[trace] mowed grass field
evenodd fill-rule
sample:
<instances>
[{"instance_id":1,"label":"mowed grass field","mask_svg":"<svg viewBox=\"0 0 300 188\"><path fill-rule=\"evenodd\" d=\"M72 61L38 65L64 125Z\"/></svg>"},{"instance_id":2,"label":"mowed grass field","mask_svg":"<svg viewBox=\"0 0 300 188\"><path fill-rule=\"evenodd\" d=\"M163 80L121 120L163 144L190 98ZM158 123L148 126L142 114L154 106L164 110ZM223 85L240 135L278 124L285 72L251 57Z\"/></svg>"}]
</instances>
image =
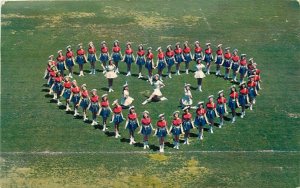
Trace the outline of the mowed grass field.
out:
<instances>
[{"instance_id":1,"label":"mowed grass field","mask_svg":"<svg viewBox=\"0 0 300 188\"><path fill-rule=\"evenodd\" d=\"M227 1L218 0L204 1L120 1L36 2L6 2L1 8L1 167L0 187L191 187L300 187L300 135L299 127L300 109L299 93L300 53L300 8L298 2L289 0ZM204 142L199 142L196 137L197 130L192 130L191 145L187 146L181 144L179 152L171 147L172 137L168 136L164 155L157 152L158 141L156 137L149 138L151 149L143 152L141 135L136 135L137 145L133 146L128 144L128 134L124 127L124 123L120 126L122 139L112 138L113 125L109 124L109 130L106 134L59 108L47 94L46 80L42 79L49 55L53 54L71 44L74 50L77 44L82 42L86 50L88 41L93 41L99 53L99 43L104 40L108 42L109 48L115 39L119 40L124 51L126 41L132 41L134 51L141 42L156 49L159 45L164 48L169 44L187 41L192 45L194 41L199 40L203 47L206 42L211 42L215 52L217 44L222 43L224 47L238 48L240 53L246 53L248 58L253 57L262 71L262 87L253 111L247 110L245 119L237 118L235 125L227 121L222 129L214 128L214 134L204 133ZM121 97L122 86L127 80L138 114L147 109L155 122L159 113L165 113L169 123L173 111L178 110L179 99L183 96L184 83L192 83L192 88L196 88L196 81L191 72L189 75L173 76L173 79L165 79L166 87L161 91L170 100L157 103L141 104L152 92L152 88L145 80L138 80L136 74L129 78L121 74L114 81L115 92L109 94L110 101ZM216 95L219 90L223 89L227 97L231 83L209 74L203 81L203 92L199 93L196 89L192 90L195 104L201 100L207 100L208 95ZM97 88L99 95L106 93L107 82L100 70L99 62L97 66L98 71L95 76L75 77L79 84L87 83L88 89ZM121 72L126 70L124 63L121 63ZM133 65L133 73L137 74L137 67ZM85 70L89 71L89 65L85 64ZM191 68L196 63L192 61ZM74 71L78 73L77 65ZM125 110L124 115L129 111Z\"/></svg>"}]
</instances>

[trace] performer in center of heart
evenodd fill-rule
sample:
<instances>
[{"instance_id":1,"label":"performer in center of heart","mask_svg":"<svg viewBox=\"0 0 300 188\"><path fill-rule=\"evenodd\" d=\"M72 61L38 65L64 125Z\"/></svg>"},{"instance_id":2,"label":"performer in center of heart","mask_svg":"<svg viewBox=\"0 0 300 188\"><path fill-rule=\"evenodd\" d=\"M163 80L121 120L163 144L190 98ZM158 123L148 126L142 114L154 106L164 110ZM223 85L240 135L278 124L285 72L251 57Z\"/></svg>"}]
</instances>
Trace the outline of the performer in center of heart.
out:
<instances>
[{"instance_id":1,"label":"performer in center of heart","mask_svg":"<svg viewBox=\"0 0 300 188\"><path fill-rule=\"evenodd\" d=\"M157 73L154 77L154 80L152 84L154 86L154 90L153 92L148 99L145 100L142 104L144 105L153 100L153 99L161 101L167 100L167 98L162 96L162 94L160 90L162 88L166 85L165 84L159 80L159 76Z\"/></svg>"}]
</instances>

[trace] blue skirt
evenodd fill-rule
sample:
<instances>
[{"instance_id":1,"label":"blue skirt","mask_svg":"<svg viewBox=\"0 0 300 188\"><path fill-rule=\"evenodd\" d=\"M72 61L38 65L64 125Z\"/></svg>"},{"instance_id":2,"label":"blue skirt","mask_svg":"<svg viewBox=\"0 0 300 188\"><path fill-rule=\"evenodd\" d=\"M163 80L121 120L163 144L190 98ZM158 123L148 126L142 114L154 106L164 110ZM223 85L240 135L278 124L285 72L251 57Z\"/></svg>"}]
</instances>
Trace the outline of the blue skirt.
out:
<instances>
[{"instance_id":1,"label":"blue skirt","mask_svg":"<svg viewBox=\"0 0 300 188\"><path fill-rule=\"evenodd\" d=\"M157 133L156 132L157 137L166 137L167 133L167 129L165 128L158 128Z\"/></svg>"},{"instance_id":2,"label":"blue skirt","mask_svg":"<svg viewBox=\"0 0 300 188\"><path fill-rule=\"evenodd\" d=\"M99 110L99 106L98 102L94 102L96 103L91 103L91 105L89 109L92 113L97 113Z\"/></svg>"},{"instance_id":3,"label":"blue skirt","mask_svg":"<svg viewBox=\"0 0 300 188\"><path fill-rule=\"evenodd\" d=\"M86 109L88 107L89 103L89 99L87 98L83 98L81 101L80 106L84 109Z\"/></svg>"},{"instance_id":4,"label":"blue skirt","mask_svg":"<svg viewBox=\"0 0 300 188\"><path fill-rule=\"evenodd\" d=\"M223 65L225 68L230 68L231 64L231 61L227 59L225 59Z\"/></svg>"},{"instance_id":5,"label":"blue skirt","mask_svg":"<svg viewBox=\"0 0 300 188\"><path fill-rule=\"evenodd\" d=\"M205 54L204 58L204 62L205 62L209 64L211 63L212 59L212 55L210 54Z\"/></svg>"},{"instance_id":6,"label":"blue skirt","mask_svg":"<svg viewBox=\"0 0 300 188\"><path fill-rule=\"evenodd\" d=\"M146 60L145 68L149 70L153 70L152 63L151 59L150 61L149 59L147 62Z\"/></svg>"},{"instance_id":7,"label":"blue skirt","mask_svg":"<svg viewBox=\"0 0 300 188\"><path fill-rule=\"evenodd\" d=\"M81 56L77 56L76 58L76 62L80 65L83 65L85 62L84 56L82 54Z\"/></svg>"},{"instance_id":8,"label":"blue skirt","mask_svg":"<svg viewBox=\"0 0 300 188\"><path fill-rule=\"evenodd\" d=\"M237 63L233 63L231 68L232 68L233 71L237 71L239 67L239 64Z\"/></svg>"},{"instance_id":9,"label":"blue skirt","mask_svg":"<svg viewBox=\"0 0 300 188\"><path fill-rule=\"evenodd\" d=\"M141 133L145 136L147 136L151 134L152 130L151 126L149 125L145 125L147 126L143 125L142 128Z\"/></svg>"},{"instance_id":10,"label":"blue skirt","mask_svg":"<svg viewBox=\"0 0 300 188\"><path fill-rule=\"evenodd\" d=\"M249 95L248 93L249 96L250 101L251 100L255 98L256 97L255 88L251 87L249 87L248 89L249 91Z\"/></svg>"},{"instance_id":11,"label":"blue skirt","mask_svg":"<svg viewBox=\"0 0 300 188\"><path fill-rule=\"evenodd\" d=\"M182 62L183 62L182 54L175 54L175 58L176 62L180 64Z\"/></svg>"},{"instance_id":12,"label":"blue skirt","mask_svg":"<svg viewBox=\"0 0 300 188\"><path fill-rule=\"evenodd\" d=\"M247 67L245 66L240 66L239 72L241 75L245 75L247 72Z\"/></svg>"},{"instance_id":13,"label":"blue skirt","mask_svg":"<svg viewBox=\"0 0 300 188\"><path fill-rule=\"evenodd\" d=\"M194 123L197 127L201 126L201 127L205 126L206 122L205 117L203 116L197 116L194 121Z\"/></svg>"},{"instance_id":14,"label":"blue skirt","mask_svg":"<svg viewBox=\"0 0 300 188\"><path fill-rule=\"evenodd\" d=\"M226 114L225 113L225 109L224 104L218 104L217 108L217 112L222 115Z\"/></svg>"},{"instance_id":15,"label":"blue skirt","mask_svg":"<svg viewBox=\"0 0 300 188\"><path fill-rule=\"evenodd\" d=\"M145 58L143 57L138 56L137 59L137 65L141 66L145 65Z\"/></svg>"},{"instance_id":16,"label":"blue skirt","mask_svg":"<svg viewBox=\"0 0 300 188\"><path fill-rule=\"evenodd\" d=\"M174 136L178 136L178 135L182 134L181 127L179 126L177 127L173 126L172 131L171 131Z\"/></svg>"},{"instance_id":17,"label":"blue skirt","mask_svg":"<svg viewBox=\"0 0 300 188\"><path fill-rule=\"evenodd\" d=\"M122 118L121 114L114 114L114 117L113 122L116 124L121 124L119 123L123 122L123 118Z\"/></svg>"},{"instance_id":18,"label":"blue skirt","mask_svg":"<svg viewBox=\"0 0 300 188\"><path fill-rule=\"evenodd\" d=\"M74 105L78 104L78 103L80 100L80 95L78 94L76 94L72 96L72 101Z\"/></svg>"},{"instance_id":19,"label":"blue skirt","mask_svg":"<svg viewBox=\"0 0 300 188\"><path fill-rule=\"evenodd\" d=\"M138 127L137 122L138 121L129 120L127 125L126 128L130 131L136 131L134 130Z\"/></svg>"},{"instance_id":20,"label":"blue skirt","mask_svg":"<svg viewBox=\"0 0 300 188\"><path fill-rule=\"evenodd\" d=\"M101 115L104 119L105 118L109 117L110 113L110 111L108 107L105 107L104 109L103 107L100 113L100 117Z\"/></svg>"},{"instance_id":21,"label":"blue skirt","mask_svg":"<svg viewBox=\"0 0 300 188\"><path fill-rule=\"evenodd\" d=\"M206 113L206 115L209 120L213 120L216 116L215 111L212 109L208 109Z\"/></svg>"},{"instance_id":22,"label":"blue skirt","mask_svg":"<svg viewBox=\"0 0 300 188\"><path fill-rule=\"evenodd\" d=\"M131 55L127 55L126 53L124 61L126 64L132 64L133 62L133 56Z\"/></svg>"},{"instance_id":23,"label":"blue skirt","mask_svg":"<svg viewBox=\"0 0 300 188\"><path fill-rule=\"evenodd\" d=\"M191 128L192 130L192 122L190 121L183 121L182 125L184 132L190 131Z\"/></svg>"},{"instance_id":24,"label":"blue skirt","mask_svg":"<svg viewBox=\"0 0 300 188\"><path fill-rule=\"evenodd\" d=\"M165 64L163 60L159 60L158 64L158 68L157 66L158 70L162 71L160 70L163 70L165 68Z\"/></svg>"},{"instance_id":25,"label":"blue skirt","mask_svg":"<svg viewBox=\"0 0 300 188\"><path fill-rule=\"evenodd\" d=\"M236 99L229 98L228 105L231 110L235 110L237 107Z\"/></svg>"},{"instance_id":26,"label":"blue skirt","mask_svg":"<svg viewBox=\"0 0 300 188\"><path fill-rule=\"evenodd\" d=\"M247 103L247 95L244 95L240 94L238 98L239 102L239 103L241 106L245 106Z\"/></svg>"},{"instance_id":27,"label":"blue skirt","mask_svg":"<svg viewBox=\"0 0 300 188\"><path fill-rule=\"evenodd\" d=\"M69 99L71 95L71 89L67 89L67 87L64 91L63 96L65 99Z\"/></svg>"},{"instance_id":28,"label":"blue skirt","mask_svg":"<svg viewBox=\"0 0 300 188\"><path fill-rule=\"evenodd\" d=\"M100 58L99 58L101 62L107 62L109 59L108 55L106 52L105 54L101 53L100 56Z\"/></svg>"},{"instance_id":29,"label":"blue skirt","mask_svg":"<svg viewBox=\"0 0 300 188\"><path fill-rule=\"evenodd\" d=\"M91 63L97 62L96 61L96 55L94 54L88 54L88 59L87 60Z\"/></svg>"},{"instance_id":30,"label":"blue skirt","mask_svg":"<svg viewBox=\"0 0 300 188\"><path fill-rule=\"evenodd\" d=\"M63 85L61 83L57 82L55 82L53 87L53 91L58 94L60 95L60 93L61 93L63 89Z\"/></svg>"},{"instance_id":31,"label":"blue skirt","mask_svg":"<svg viewBox=\"0 0 300 188\"><path fill-rule=\"evenodd\" d=\"M166 62L169 67L170 67L174 65L175 61L173 57L171 58L166 57Z\"/></svg>"},{"instance_id":32,"label":"blue skirt","mask_svg":"<svg viewBox=\"0 0 300 188\"><path fill-rule=\"evenodd\" d=\"M71 58L67 58L66 61L66 66L69 67L73 67L74 65L73 59Z\"/></svg>"},{"instance_id":33,"label":"blue skirt","mask_svg":"<svg viewBox=\"0 0 300 188\"><path fill-rule=\"evenodd\" d=\"M184 62L189 63L192 61L191 55L189 54L184 54L184 57L186 61Z\"/></svg>"},{"instance_id":34,"label":"blue skirt","mask_svg":"<svg viewBox=\"0 0 300 188\"><path fill-rule=\"evenodd\" d=\"M120 53L115 53L115 51L112 55L112 59L115 63L120 61L121 60L121 56Z\"/></svg>"},{"instance_id":35,"label":"blue skirt","mask_svg":"<svg viewBox=\"0 0 300 188\"><path fill-rule=\"evenodd\" d=\"M60 71L64 71L65 68L64 63L65 62L58 62L57 65L57 69Z\"/></svg>"},{"instance_id":36,"label":"blue skirt","mask_svg":"<svg viewBox=\"0 0 300 188\"><path fill-rule=\"evenodd\" d=\"M194 56L194 60L197 61L197 59L201 59L202 61L202 57L201 53L195 53Z\"/></svg>"},{"instance_id":37,"label":"blue skirt","mask_svg":"<svg viewBox=\"0 0 300 188\"><path fill-rule=\"evenodd\" d=\"M54 83L54 79L52 78L50 78L48 85L50 88Z\"/></svg>"},{"instance_id":38,"label":"blue skirt","mask_svg":"<svg viewBox=\"0 0 300 188\"><path fill-rule=\"evenodd\" d=\"M223 56L217 56L216 62L215 63L219 65L221 64L223 60L222 57Z\"/></svg>"}]
</instances>

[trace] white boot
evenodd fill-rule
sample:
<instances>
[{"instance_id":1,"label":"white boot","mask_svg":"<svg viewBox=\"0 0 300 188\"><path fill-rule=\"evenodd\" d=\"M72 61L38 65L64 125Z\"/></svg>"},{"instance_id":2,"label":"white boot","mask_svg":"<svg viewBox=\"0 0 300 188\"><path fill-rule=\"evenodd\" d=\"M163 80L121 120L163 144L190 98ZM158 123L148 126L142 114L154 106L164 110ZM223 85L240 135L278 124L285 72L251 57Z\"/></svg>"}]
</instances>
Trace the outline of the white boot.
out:
<instances>
[{"instance_id":1,"label":"white boot","mask_svg":"<svg viewBox=\"0 0 300 188\"><path fill-rule=\"evenodd\" d=\"M134 137L132 137L132 144L135 144L136 143L134 139Z\"/></svg>"},{"instance_id":2,"label":"white boot","mask_svg":"<svg viewBox=\"0 0 300 188\"><path fill-rule=\"evenodd\" d=\"M57 100L57 105L60 106L62 104L59 100L58 98Z\"/></svg>"},{"instance_id":3,"label":"white boot","mask_svg":"<svg viewBox=\"0 0 300 188\"><path fill-rule=\"evenodd\" d=\"M168 76L170 78L172 78L171 73L169 73Z\"/></svg>"},{"instance_id":4,"label":"white boot","mask_svg":"<svg viewBox=\"0 0 300 188\"><path fill-rule=\"evenodd\" d=\"M138 79L139 77L139 79L143 77L142 74L143 73L139 73Z\"/></svg>"},{"instance_id":5,"label":"white boot","mask_svg":"<svg viewBox=\"0 0 300 188\"><path fill-rule=\"evenodd\" d=\"M203 140L203 135L200 135L200 140Z\"/></svg>"},{"instance_id":6,"label":"white boot","mask_svg":"<svg viewBox=\"0 0 300 188\"><path fill-rule=\"evenodd\" d=\"M244 112L241 113L241 118L244 118Z\"/></svg>"},{"instance_id":7,"label":"white boot","mask_svg":"<svg viewBox=\"0 0 300 188\"><path fill-rule=\"evenodd\" d=\"M184 138L184 145L187 144L187 138Z\"/></svg>"},{"instance_id":8,"label":"white boot","mask_svg":"<svg viewBox=\"0 0 300 188\"><path fill-rule=\"evenodd\" d=\"M54 92L53 97L52 99L56 100L57 98L57 93L55 93Z\"/></svg>"},{"instance_id":9,"label":"white boot","mask_svg":"<svg viewBox=\"0 0 300 188\"><path fill-rule=\"evenodd\" d=\"M252 105L253 106L251 103L250 108L251 112L253 109Z\"/></svg>"},{"instance_id":10,"label":"white boot","mask_svg":"<svg viewBox=\"0 0 300 188\"><path fill-rule=\"evenodd\" d=\"M103 126L102 132L103 130L103 133L106 129L107 131L106 124L103 125Z\"/></svg>"},{"instance_id":11,"label":"white boot","mask_svg":"<svg viewBox=\"0 0 300 188\"><path fill-rule=\"evenodd\" d=\"M69 104L66 104L66 110L64 111L71 111L71 107L70 109Z\"/></svg>"},{"instance_id":12,"label":"white boot","mask_svg":"<svg viewBox=\"0 0 300 188\"><path fill-rule=\"evenodd\" d=\"M187 68L186 70L186 74L189 74L189 70Z\"/></svg>"},{"instance_id":13,"label":"white boot","mask_svg":"<svg viewBox=\"0 0 300 188\"><path fill-rule=\"evenodd\" d=\"M180 71L178 69L176 74L179 75L180 75Z\"/></svg>"},{"instance_id":14,"label":"white boot","mask_svg":"<svg viewBox=\"0 0 300 188\"><path fill-rule=\"evenodd\" d=\"M199 84L198 89L201 93L202 91L202 86L200 85Z\"/></svg>"},{"instance_id":15,"label":"white boot","mask_svg":"<svg viewBox=\"0 0 300 188\"><path fill-rule=\"evenodd\" d=\"M132 139L132 137L130 137L130 143L128 144L132 145L133 144Z\"/></svg>"},{"instance_id":16,"label":"white boot","mask_svg":"<svg viewBox=\"0 0 300 188\"><path fill-rule=\"evenodd\" d=\"M129 70L126 76L131 76L131 72Z\"/></svg>"},{"instance_id":17,"label":"white boot","mask_svg":"<svg viewBox=\"0 0 300 188\"><path fill-rule=\"evenodd\" d=\"M116 68L116 73L119 73L119 68Z\"/></svg>"},{"instance_id":18,"label":"white boot","mask_svg":"<svg viewBox=\"0 0 300 188\"><path fill-rule=\"evenodd\" d=\"M159 76L159 79L162 83L163 81L162 76Z\"/></svg>"},{"instance_id":19,"label":"white boot","mask_svg":"<svg viewBox=\"0 0 300 188\"><path fill-rule=\"evenodd\" d=\"M149 101L147 98L142 104L143 105L147 104Z\"/></svg>"},{"instance_id":20,"label":"white boot","mask_svg":"<svg viewBox=\"0 0 300 188\"><path fill-rule=\"evenodd\" d=\"M186 143L187 145L191 144L189 142L189 138L187 138Z\"/></svg>"},{"instance_id":21,"label":"white boot","mask_svg":"<svg viewBox=\"0 0 300 188\"><path fill-rule=\"evenodd\" d=\"M89 74L93 74L93 70L92 68Z\"/></svg>"},{"instance_id":22,"label":"white boot","mask_svg":"<svg viewBox=\"0 0 300 188\"><path fill-rule=\"evenodd\" d=\"M146 149L147 147L146 142L144 142L144 146L143 149Z\"/></svg>"},{"instance_id":23,"label":"white boot","mask_svg":"<svg viewBox=\"0 0 300 188\"><path fill-rule=\"evenodd\" d=\"M72 78L73 78L72 75L72 73L69 73L69 77Z\"/></svg>"},{"instance_id":24,"label":"white boot","mask_svg":"<svg viewBox=\"0 0 300 188\"><path fill-rule=\"evenodd\" d=\"M213 133L213 129L211 125L210 129L210 133Z\"/></svg>"},{"instance_id":25,"label":"white boot","mask_svg":"<svg viewBox=\"0 0 300 188\"><path fill-rule=\"evenodd\" d=\"M87 121L88 119L85 113L83 114L84 118L83 121Z\"/></svg>"},{"instance_id":26,"label":"white boot","mask_svg":"<svg viewBox=\"0 0 300 188\"><path fill-rule=\"evenodd\" d=\"M163 147L164 146L160 145L160 150L159 150L162 154L163 150Z\"/></svg>"},{"instance_id":27,"label":"white boot","mask_svg":"<svg viewBox=\"0 0 300 188\"><path fill-rule=\"evenodd\" d=\"M232 123L235 123L236 119L235 115L232 119Z\"/></svg>"},{"instance_id":28,"label":"white boot","mask_svg":"<svg viewBox=\"0 0 300 188\"><path fill-rule=\"evenodd\" d=\"M84 76L83 71L80 71L79 77L80 76Z\"/></svg>"}]
</instances>

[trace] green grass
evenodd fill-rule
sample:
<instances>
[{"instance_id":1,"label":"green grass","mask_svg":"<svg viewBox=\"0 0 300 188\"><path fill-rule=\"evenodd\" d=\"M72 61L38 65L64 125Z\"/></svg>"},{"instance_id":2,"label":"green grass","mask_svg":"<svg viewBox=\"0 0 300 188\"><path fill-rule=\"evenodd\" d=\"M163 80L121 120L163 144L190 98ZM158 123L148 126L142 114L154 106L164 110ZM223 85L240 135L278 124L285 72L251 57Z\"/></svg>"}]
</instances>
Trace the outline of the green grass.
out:
<instances>
[{"instance_id":1,"label":"green grass","mask_svg":"<svg viewBox=\"0 0 300 188\"><path fill-rule=\"evenodd\" d=\"M299 133L300 104L298 84L300 39L299 6L296 1L239 1L235 0L227 1L214 0L205 2L189 1L149 1L65 2L8 2L2 7L1 26L1 150L1 187L37 187L46 182L50 187L65 186L73 187L77 185L113 187L128 186L139 186L143 183L148 186L167 186L172 185L188 187L194 186L227 187L299 187ZM213 135L206 133L204 142L199 144L193 136L191 146L181 146L182 153L171 153L157 156L152 149L149 153L117 154L104 154L103 152L142 151L141 147L134 147L125 142L106 135L101 131L65 113L46 97L43 76L48 56L70 44L74 47L81 41L86 47L88 42L93 40L99 50L99 43L104 39L110 46L115 39L120 40L123 49L126 41L133 41L134 50L139 43L146 43L154 48L187 40L191 43L198 39L202 45L206 42L212 42L214 50L218 43L235 48L255 59L262 71L262 90L253 111L247 111L246 118L238 120L234 126L228 122L223 129L216 129ZM159 113L166 113L168 122L172 113L178 108L178 100L183 94L183 86L186 81L196 87L196 81L191 74L166 80L166 87L161 91L169 98L169 102L151 103L144 106L139 105L146 98L141 92L151 92L152 88L145 82L134 77L128 78L121 74L114 82L115 93L109 94L110 101L121 97L121 86L128 80L131 94L135 99L134 104L139 112L149 110L155 122ZM203 94L193 90L194 101L206 100L207 96L224 88L226 96L231 83L210 75L204 79ZM83 78L75 77L79 83L87 83L89 89L97 88L101 95L108 83L101 72L94 76L87 75ZM283 153L184 153L184 151L243 151L274 150L287 151ZM93 154L39 155L29 154L9 154L9 152L44 152L42 151L61 152L97 152ZM121 124L121 136L127 138L128 134ZM150 143L158 145L157 138L151 137ZM174 171L179 171L180 177L174 181ZM166 147L166 151L174 152L173 148ZM141 141L142 137L138 134L136 140ZM137 73L137 68L133 66L133 73ZM125 66L121 64L121 70L125 70ZM162 178L162 174L166 174L167 178ZM166 141L172 142L171 136ZM192 175L187 176L185 170ZM86 71L90 67L85 65ZM144 182L143 175L147 176Z\"/></svg>"}]
</instances>

